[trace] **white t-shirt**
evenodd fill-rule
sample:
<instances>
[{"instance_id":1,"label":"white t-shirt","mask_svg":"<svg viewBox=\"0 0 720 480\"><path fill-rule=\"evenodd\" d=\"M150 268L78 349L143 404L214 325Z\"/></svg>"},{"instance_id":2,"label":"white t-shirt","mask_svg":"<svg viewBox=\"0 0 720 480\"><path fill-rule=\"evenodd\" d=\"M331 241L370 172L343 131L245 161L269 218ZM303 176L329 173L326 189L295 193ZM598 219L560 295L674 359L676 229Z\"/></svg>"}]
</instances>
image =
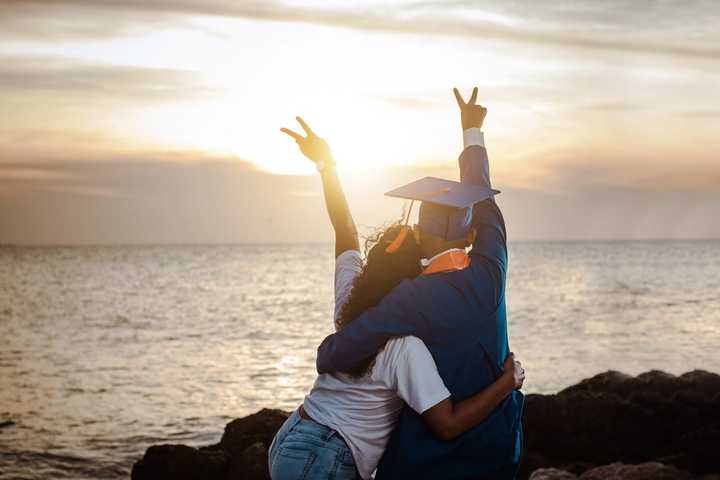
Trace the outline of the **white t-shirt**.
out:
<instances>
[{"instance_id":1,"label":"white t-shirt","mask_svg":"<svg viewBox=\"0 0 720 480\"><path fill-rule=\"evenodd\" d=\"M314 420L339 432L352 450L358 472L364 480L369 478L379 462L405 402L414 410L421 413L450 396L438 372L432 356L423 342L416 337L408 336L390 340L378 354L370 374L359 378L340 373L319 375L303 404L305 410ZM335 275L335 327L342 307L348 299L355 279L362 269L362 260L359 251L349 250L337 257Z\"/></svg>"}]
</instances>

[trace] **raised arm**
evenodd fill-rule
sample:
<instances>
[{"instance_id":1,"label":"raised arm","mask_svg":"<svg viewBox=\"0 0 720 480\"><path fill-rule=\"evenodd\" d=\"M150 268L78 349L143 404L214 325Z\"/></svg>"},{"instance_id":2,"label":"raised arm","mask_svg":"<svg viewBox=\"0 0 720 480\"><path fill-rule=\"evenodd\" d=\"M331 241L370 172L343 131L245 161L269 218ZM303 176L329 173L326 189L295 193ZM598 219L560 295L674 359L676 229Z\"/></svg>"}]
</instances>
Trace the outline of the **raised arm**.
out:
<instances>
[{"instance_id":1,"label":"raised arm","mask_svg":"<svg viewBox=\"0 0 720 480\"><path fill-rule=\"evenodd\" d=\"M464 101L458 90L454 88L454 93L460 110L464 147L459 159L460 177L462 183L468 183L491 188L488 154L485 145L482 129L487 112L485 107L476 104L478 90L476 86L468 102ZM470 255L478 259L483 259L494 264L496 268L505 270L507 264L506 231L503 216L496 202L492 198L476 204L473 208L473 226L477 232Z\"/></svg>"},{"instance_id":2,"label":"raised arm","mask_svg":"<svg viewBox=\"0 0 720 480\"><path fill-rule=\"evenodd\" d=\"M459 161L461 182L484 186L490 189L491 185L489 171L489 163L484 142L484 134L481 130L488 110L481 105L476 104L478 90L475 86L470 99L466 104L456 87L453 91L460 110L463 133L463 151Z\"/></svg>"},{"instance_id":3,"label":"raised arm","mask_svg":"<svg viewBox=\"0 0 720 480\"><path fill-rule=\"evenodd\" d=\"M348 250L359 250L359 245L356 227L352 216L335 167L335 162L329 147L325 140L317 136L302 118L298 116L297 120L305 132L307 137L286 128L280 130L292 137L298 144L302 153L315 164L321 175L324 197L327 211L335 233L335 257Z\"/></svg>"}]
</instances>

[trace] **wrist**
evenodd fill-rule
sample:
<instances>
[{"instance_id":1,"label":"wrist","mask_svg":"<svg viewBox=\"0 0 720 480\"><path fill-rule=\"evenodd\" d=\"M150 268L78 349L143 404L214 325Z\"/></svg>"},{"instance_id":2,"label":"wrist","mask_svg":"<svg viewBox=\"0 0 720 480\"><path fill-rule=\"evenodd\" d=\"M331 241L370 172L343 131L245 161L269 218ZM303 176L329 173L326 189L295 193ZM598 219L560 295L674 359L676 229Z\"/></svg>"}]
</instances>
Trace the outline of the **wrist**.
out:
<instances>
[{"instance_id":1,"label":"wrist","mask_svg":"<svg viewBox=\"0 0 720 480\"><path fill-rule=\"evenodd\" d=\"M513 390L515 386L515 382L514 375L512 371L505 371L500 378L500 382L502 383L503 389L505 392L509 393Z\"/></svg>"},{"instance_id":2,"label":"wrist","mask_svg":"<svg viewBox=\"0 0 720 480\"><path fill-rule=\"evenodd\" d=\"M482 128L484 122L475 120L470 120L468 121L461 121L461 123L463 130L469 129L472 128Z\"/></svg>"},{"instance_id":3,"label":"wrist","mask_svg":"<svg viewBox=\"0 0 720 480\"><path fill-rule=\"evenodd\" d=\"M483 147L485 146L484 138L484 134L481 129L476 127L465 129L463 131L463 142L464 148L475 145Z\"/></svg>"},{"instance_id":4,"label":"wrist","mask_svg":"<svg viewBox=\"0 0 720 480\"><path fill-rule=\"evenodd\" d=\"M319 160L315 162L316 170L322 174L327 172L331 172L335 171L335 163L333 159L322 159L324 160Z\"/></svg>"}]
</instances>

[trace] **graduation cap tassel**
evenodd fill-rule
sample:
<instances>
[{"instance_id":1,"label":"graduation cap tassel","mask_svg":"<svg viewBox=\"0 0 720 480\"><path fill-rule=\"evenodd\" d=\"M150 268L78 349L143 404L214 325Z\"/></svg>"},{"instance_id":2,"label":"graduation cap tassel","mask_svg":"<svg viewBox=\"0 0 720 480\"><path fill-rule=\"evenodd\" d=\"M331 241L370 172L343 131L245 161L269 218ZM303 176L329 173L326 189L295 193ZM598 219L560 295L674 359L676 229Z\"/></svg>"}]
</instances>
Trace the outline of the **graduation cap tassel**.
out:
<instances>
[{"instance_id":1,"label":"graduation cap tassel","mask_svg":"<svg viewBox=\"0 0 720 480\"><path fill-rule=\"evenodd\" d=\"M403 225L406 226L408 225L409 219L415 200L412 200L409 208L404 221Z\"/></svg>"},{"instance_id":2,"label":"graduation cap tassel","mask_svg":"<svg viewBox=\"0 0 720 480\"><path fill-rule=\"evenodd\" d=\"M404 222L401 227L400 231L397 236L390 245L386 248L385 252L391 254L395 252L400 248L404 241L410 229L408 223L410 215L414 203L414 199L411 203L406 216Z\"/></svg>"}]
</instances>

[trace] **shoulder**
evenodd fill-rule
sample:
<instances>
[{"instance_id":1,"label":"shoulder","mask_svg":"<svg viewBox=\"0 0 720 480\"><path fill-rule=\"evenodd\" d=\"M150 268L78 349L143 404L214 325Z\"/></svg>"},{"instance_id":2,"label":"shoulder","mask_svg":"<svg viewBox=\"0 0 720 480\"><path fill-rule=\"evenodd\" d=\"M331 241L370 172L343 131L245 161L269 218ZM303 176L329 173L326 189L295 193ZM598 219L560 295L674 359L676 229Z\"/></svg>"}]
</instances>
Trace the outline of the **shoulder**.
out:
<instances>
[{"instance_id":1,"label":"shoulder","mask_svg":"<svg viewBox=\"0 0 720 480\"><path fill-rule=\"evenodd\" d=\"M396 312L401 311L405 313L410 314L416 311L421 299L428 296L432 290L426 285L425 278L416 277L412 279L404 279L380 300L378 304L370 310L380 313L385 312L390 309Z\"/></svg>"},{"instance_id":2,"label":"shoulder","mask_svg":"<svg viewBox=\"0 0 720 480\"><path fill-rule=\"evenodd\" d=\"M382 374L382 378L390 389L394 390L414 411L421 413L450 396L450 394L438 372L436 364L429 350L419 338L412 336L406 336L401 338L393 339L389 349L395 350L394 361L385 366Z\"/></svg>"},{"instance_id":3,"label":"shoulder","mask_svg":"<svg viewBox=\"0 0 720 480\"><path fill-rule=\"evenodd\" d=\"M388 357L392 357L399 360L415 357L419 354L423 354L428 351L428 350L424 342L419 338L415 336L404 336L402 337L396 337L388 341L383 351Z\"/></svg>"},{"instance_id":4,"label":"shoulder","mask_svg":"<svg viewBox=\"0 0 720 480\"><path fill-rule=\"evenodd\" d=\"M430 356L428 349L422 340L415 336L404 336L400 337L395 337L389 340L377 355L373 373L377 376L381 376L394 377L399 368L408 366L412 364L414 359Z\"/></svg>"},{"instance_id":5,"label":"shoulder","mask_svg":"<svg viewBox=\"0 0 720 480\"><path fill-rule=\"evenodd\" d=\"M370 310L380 315L392 312L393 315L401 315L408 321L416 324L422 320L423 313L428 311L428 304L432 304L438 293L438 289L442 289L447 282L443 279L441 275L428 275L426 276L420 276L410 279L404 279L387 294L381 300L377 305ZM416 333L418 332L405 332L407 333Z\"/></svg>"},{"instance_id":6,"label":"shoulder","mask_svg":"<svg viewBox=\"0 0 720 480\"><path fill-rule=\"evenodd\" d=\"M393 340L397 343L399 348L405 351L410 351L418 349L426 349L424 342L419 338L415 336L405 336Z\"/></svg>"},{"instance_id":7,"label":"shoulder","mask_svg":"<svg viewBox=\"0 0 720 480\"><path fill-rule=\"evenodd\" d=\"M363 261L360 252L356 250L346 250L336 257L335 264L335 282L336 290L349 286L358 275L362 272L363 266Z\"/></svg>"},{"instance_id":8,"label":"shoulder","mask_svg":"<svg viewBox=\"0 0 720 480\"><path fill-rule=\"evenodd\" d=\"M346 250L336 257L335 262L337 270L338 267L349 268L357 268L361 269L363 264L362 257L358 250L350 249L352 250Z\"/></svg>"},{"instance_id":9,"label":"shoulder","mask_svg":"<svg viewBox=\"0 0 720 480\"><path fill-rule=\"evenodd\" d=\"M359 250L346 250L336 257L334 286L335 294L335 308L334 317L337 329L337 321L342 308L349 298L355 279L362 273L363 263Z\"/></svg>"}]
</instances>

